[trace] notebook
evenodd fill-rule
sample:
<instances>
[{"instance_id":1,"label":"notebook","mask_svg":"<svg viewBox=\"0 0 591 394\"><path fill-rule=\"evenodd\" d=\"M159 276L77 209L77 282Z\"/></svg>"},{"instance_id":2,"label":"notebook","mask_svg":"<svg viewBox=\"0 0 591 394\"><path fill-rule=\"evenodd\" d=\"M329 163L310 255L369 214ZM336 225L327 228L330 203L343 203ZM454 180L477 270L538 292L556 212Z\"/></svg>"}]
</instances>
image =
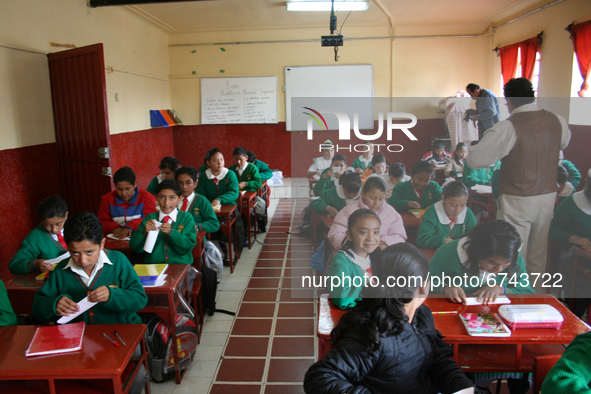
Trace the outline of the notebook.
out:
<instances>
[{"instance_id":1,"label":"notebook","mask_svg":"<svg viewBox=\"0 0 591 394\"><path fill-rule=\"evenodd\" d=\"M66 325L45 326L37 328L29 346L25 353L26 357L73 352L81 349L85 325L84 321L83 322Z\"/></svg>"},{"instance_id":2,"label":"notebook","mask_svg":"<svg viewBox=\"0 0 591 394\"><path fill-rule=\"evenodd\" d=\"M493 314L487 313L488 314L476 313L460 313L460 318L470 336L487 337L509 337L512 333L502 321L497 314Z\"/></svg>"},{"instance_id":3,"label":"notebook","mask_svg":"<svg viewBox=\"0 0 591 394\"><path fill-rule=\"evenodd\" d=\"M492 302L489 302L489 305L498 304L511 304L511 300L508 297L501 295L497 297L496 301ZM478 297L467 297L466 300L466 305L470 306L471 305L482 305L482 301L478 301Z\"/></svg>"},{"instance_id":4,"label":"notebook","mask_svg":"<svg viewBox=\"0 0 591 394\"><path fill-rule=\"evenodd\" d=\"M420 219L424 213L425 211L425 209L409 209L408 212L410 212L415 217Z\"/></svg>"},{"instance_id":5,"label":"notebook","mask_svg":"<svg viewBox=\"0 0 591 394\"><path fill-rule=\"evenodd\" d=\"M51 271L52 271L56 268L57 264L54 264L49 270L41 273L34 278L37 280L45 280Z\"/></svg>"},{"instance_id":6,"label":"notebook","mask_svg":"<svg viewBox=\"0 0 591 394\"><path fill-rule=\"evenodd\" d=\"M135 271L139 277L143 285L152 285L156 284L166 271L168 264L137 264L133 267Z\"/></svg>"}]
</instances>

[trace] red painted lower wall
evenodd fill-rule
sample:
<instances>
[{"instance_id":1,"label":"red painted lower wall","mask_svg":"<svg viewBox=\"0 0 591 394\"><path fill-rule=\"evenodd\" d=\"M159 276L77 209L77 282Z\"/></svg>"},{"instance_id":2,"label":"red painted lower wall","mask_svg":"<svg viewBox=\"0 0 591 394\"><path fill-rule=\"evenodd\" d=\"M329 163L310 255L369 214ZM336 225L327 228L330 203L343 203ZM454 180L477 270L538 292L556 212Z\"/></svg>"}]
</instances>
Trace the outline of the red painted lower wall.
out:
<instances>
[{"instance_id":1,"label":"red painted lower wall","mask_svg":"<svg viewBox=\"0 0 591 394\"><path fill-rule=\"evenodd\" d=\"M2 204L0 204L0 216L4 224L0 229L0 277L4 279L9 278L8 263L19 248L22 241L32 229L38 224L40 220L37 214L37 206L47 196L60 193L61 188L57 149L56 143L53 143L0 151L0 182L3 192Z\"/></svg>"}]
</instances>

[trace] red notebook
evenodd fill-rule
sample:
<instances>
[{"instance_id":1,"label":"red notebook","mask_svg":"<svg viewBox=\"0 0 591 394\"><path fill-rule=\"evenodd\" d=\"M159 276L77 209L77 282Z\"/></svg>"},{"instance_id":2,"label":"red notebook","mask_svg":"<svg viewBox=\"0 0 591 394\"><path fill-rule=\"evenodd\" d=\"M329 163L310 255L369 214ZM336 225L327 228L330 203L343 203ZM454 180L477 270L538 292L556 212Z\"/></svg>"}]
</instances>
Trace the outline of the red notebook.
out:
<instances>
[{"instance_id":1,"label":"red notebook","mask_svg":"<svg viewBox=\"0 0 591 394\"><path fill-rule=\"evenodd\" d=\"M76 351L81 349L85 325L84 321L78 323L50 326L38 327L28 349L24 352L27 357L33 356L64 353Z\"/></svg>"}]
</instances>

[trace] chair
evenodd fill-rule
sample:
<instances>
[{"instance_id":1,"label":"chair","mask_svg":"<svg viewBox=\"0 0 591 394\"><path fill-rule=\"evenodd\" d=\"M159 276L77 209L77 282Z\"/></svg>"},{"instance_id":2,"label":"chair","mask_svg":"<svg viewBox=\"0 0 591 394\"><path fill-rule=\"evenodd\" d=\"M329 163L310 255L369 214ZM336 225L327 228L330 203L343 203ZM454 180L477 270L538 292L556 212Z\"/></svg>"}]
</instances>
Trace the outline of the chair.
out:
<instances>
[{"instance_id":1,"label":"chair","mask_svg":"<svg viewBox=\"0 0 591 394\"><path fill-rule=\"evenodd\" d=\"M550 355L538 356L534 358L533 363L533 393L536 394L540 392L543 382L546 377L548 373L556 363L561 356L562 355Z\"/></svg>"},{"instance_id":2,"label":"chair","mask_svg":"<svg viewBox=\"0 0 591 394\"><path fill-rule=\"evenodd\" d=\"M493 220L496 216L496 202L493 198L492 193L488 193L484 194L475 192L474 190L470 189L469 204L470 209L474 212L474 206L479 205L483 207L488 214L487 218L481 218L480 222L488 222Z\"/></svg>"}]
</instances>

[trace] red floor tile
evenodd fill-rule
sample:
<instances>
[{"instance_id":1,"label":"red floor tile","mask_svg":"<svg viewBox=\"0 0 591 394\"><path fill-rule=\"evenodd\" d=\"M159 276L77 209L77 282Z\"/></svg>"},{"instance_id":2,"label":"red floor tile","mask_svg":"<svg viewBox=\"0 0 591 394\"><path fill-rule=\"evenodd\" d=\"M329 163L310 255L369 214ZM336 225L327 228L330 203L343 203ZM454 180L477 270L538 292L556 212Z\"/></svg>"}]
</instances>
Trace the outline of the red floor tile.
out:
<instances>
[{"instance_id":1,"label":"red floor tile","mask_svg":"<svg viewBox=\"0 0 591 394\"><path fill-rule=\"evenodd\" d=\"M216 379L216 382L261 382L266 360L264 359L229 359L227 358L222 360ZM233 391L235 393L241 391Z\"/></svg>"},{"instance_id":2,"label":"red floor tile","mask_svg":"<svg viewBox=\"0 0 591 394\"><path fill-rule=\"evenodd\" d=\"M239 317L273 317L275 308L275 303L242 303L239 311L237 315Z\"/></svg>"},{"instance_id":3,"label":"red floor tile","mask_svg":"<svg viewBox=\"0 0 591 394\"><path fill-rule=\"evenodd\" d=\"M267 380L270 382L303 382L305 374L308 369L315 361L313 358L307 359L277 359L271 358Z\"/></svg>"},{"instance_id":4,"label":"red floor tile","mask_svg":"<svg viewBox=\"0 0 591 394\"><path fill-rule=\"evenodd\" d=\"M260 252L258 259L280 259L284 257L286 253L284 252Z\"/></svg>"},{"instance_id":5,"label":"red floor tile","mask_svg":"<svg viewBox=\"0 0 591 394\"><path fill-rule=\"evenodd\" d=\"M279 287L280 278L251 278L248 284L248 288L273 288L275 289Z\"/></svg>"},{"instance_id":6,"label":"red floor tile","mask_svg":"<svg viewBox=\"0 0 591 394\"><path fill-rule=\"evenodd\" d=\"M280 268L256 268L255 270L254 268L251 276L252 278L261 277L271 278L274 277L280 277L282 273L282 269Z\"/></svg>"},{"instance_id":7,"label":"red floor tile","mask_svg":"<svg viewBox=\"0 0 591 394\"><path fill-rule=\"evenodd\" d=\"M284 233L290 231L290 226L287 225L277 226L273 224L266 230L270 233Z\"/></svg>"},{"instance_id":8,"label":"red floor tile","mask_svg":"<svg viewBox=\"0 0 591 394\"><path fill-rule=\"evenodd\" d=\"M278 313L278 317L314 317L314 304L310 302L311 303L280 303Z\"/></svg>"},{"instance_id":9,"label":"red floor tile","mask_svg":"<svg viewBox=\"0 0 591 394\"><path fill-rule=\"evenodd\" d=\"M283 245L264 245L261 250L261 252L272 251L279 251L283 252L286 250L286 246L285 244Z\"/></svg>"},{"instance_id":10,"label":"red floor tile","mask_svg":"<svg viewBox=\"0 0 591 394\"><path fill-rule=\"evenodd\" d=\"M243 297L243 301L248 302L275 302L277 298L277 290L273 289L247 289Z\"/></svg>"},{"instance_id":11,"label":"red floor tile","mask_svg":"<svg viewBox=\"0 0 591 394\"><path fill-rule=\"evenodd\" d=\"M308 284L313 284L313 280L312 276L309 280L305 278L302 282L302 277L285 277L282 281L282 288L294 288L298 289L309 288Z\"/></svg>"},{"instance_id":12,"label":"red floor tile","mask_svg":"<svg viewBox=\"0 0 591 394\"><path fill-rule=\"evenodd\" d=\"M270 335L273 319L248 319L236 319L232 330L231 335Z\"/></svg>"},{"instance_id":13,"label":"red floor tile","mask_svg":"<svg viewBox=\"0 0 591 394\"><path fill-rule=\"evenodd\" d=\"M211 389L210 394L234 394L238 393L245 394L259 394L260 392L261 385L244 385L222 384L214 384Z\"/></svg>"},{"instance_id":14,"label":"red floor tile","mask_svg":"<svg viewBox=\"0 0 591 394\"><path fill-rule=\"evenodd\" d=\"M292 252L287 252L287 258L291 258L308 259L311 257L312 253L312 251L290 251Z\"/></svg>"},{"instance_id":15,"label":"red floor tile","mask_svg":"<svg viewBox=\"0 0 591 394\"><path fill-rule=\"evenodd\" d=\"M309 302L315 300L315 293L314 289L285 288L287 289L281 289L280 302Z\"/></svg>"},{"instance_id":16,"label":"red floor tile","mask_svg":"<svg viewBox=\"0 0 591 394\"><path fill-rule=\"evenodd\" d=\"M297 277L301 278L303 276L308 276L313 277L316 273L313 269L309 267L305 268L299 267L295 267L291 266L293 267L287 268L285 270L283 276L286 277Z\"/></svg>"},{"instance_id":17,"label":"red floor tile","mask_svg":"<svg viewBox=\"0 0 591 394\"><path fill-rule=\"evenodd\" d=\"M224 357L236 357L240 356L247 357L267 357L267 350L269 342L269 337L239 337L231 336L224 351Z\"/></svg>"},{"instance_id":18,"label":"red floor tile","mask_svg":"<svg viewBox=\"0 0 591 394\"><path fill-rule=\"evenodd\" d=\"M314 345L315 337L291 337L287 338L281 337L274 337L271 356L274 357L314 357Z\"/></svg>"},{"instance_id":19,"label":"red floor tile","mask_svg":"<svg viewBox=\"0 0 591 394\"><path fill-rule=\"evenodd\" d=\"M275 330L274 335L315 335L314 328L314 319L277 319L275 325Z\"/></svg>"},{"instance_id":20,"label":"red floor tile","mask_svg":"<svg viewBox=\"0 0 591 394\"><path fill-rule=\"evenodd\" d=\"M303 385L266 385L264 393L267 394L304 394Z\"/></svg>"},{"instance_id":21,"label":"red floor tile","mask_svg":"<svg viewBox=\"0 0 591 394\"><path fill-rule=\"evenodd\" d=\"M278 267L282 267L283 265L283 260L258 260L255 266L255 267L259 268Z\"/></svg>"}]
</instances>

